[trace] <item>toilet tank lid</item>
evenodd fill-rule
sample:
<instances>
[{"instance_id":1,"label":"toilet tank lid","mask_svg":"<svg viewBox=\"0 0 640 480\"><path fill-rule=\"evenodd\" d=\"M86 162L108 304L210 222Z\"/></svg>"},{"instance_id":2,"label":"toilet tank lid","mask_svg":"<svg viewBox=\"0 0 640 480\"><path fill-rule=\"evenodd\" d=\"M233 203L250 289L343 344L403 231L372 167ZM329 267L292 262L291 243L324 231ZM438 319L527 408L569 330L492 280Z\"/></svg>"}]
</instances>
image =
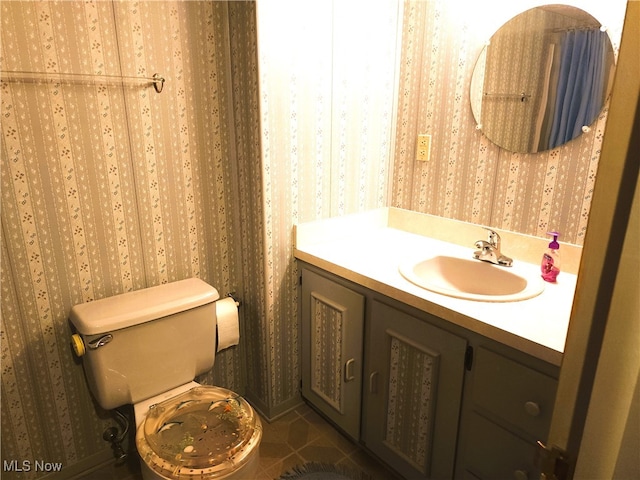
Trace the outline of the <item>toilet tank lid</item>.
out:
<instances>
[{"instance_id":1,"label":"toilet tank lid","mask_svg":"<svg viewBox=\"0 0 640 480\"><path fill-rule=\"evenodd\" d=\"M70 314L70 320L81 335L88 335L100 334L136 325L211 303L219 299L219 294L216 289L198 278L192 278L125 293L90 302L79 304L72 307Z\"/></svg>"}]
</instances>

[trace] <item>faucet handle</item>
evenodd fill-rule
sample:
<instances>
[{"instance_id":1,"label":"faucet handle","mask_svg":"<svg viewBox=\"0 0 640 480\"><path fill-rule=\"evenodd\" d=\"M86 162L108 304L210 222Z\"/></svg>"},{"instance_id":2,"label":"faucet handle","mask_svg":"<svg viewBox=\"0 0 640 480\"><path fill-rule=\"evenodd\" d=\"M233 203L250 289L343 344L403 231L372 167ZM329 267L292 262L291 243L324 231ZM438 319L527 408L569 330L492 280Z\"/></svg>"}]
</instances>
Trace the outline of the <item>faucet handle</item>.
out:
<instances>
[{"instance_id":1,"label":"faucet handle","mask_svg":"<svg viewBox=\"0 0 640 480\"><path fill-rule=\"evenodd\" d=\"M493 246L497 248L499 248L501 239L499 234L495 231L492 229L488 227L482 227L484 228L489 232L488 235L488 242Z\"/></svg>"}]
</instances>

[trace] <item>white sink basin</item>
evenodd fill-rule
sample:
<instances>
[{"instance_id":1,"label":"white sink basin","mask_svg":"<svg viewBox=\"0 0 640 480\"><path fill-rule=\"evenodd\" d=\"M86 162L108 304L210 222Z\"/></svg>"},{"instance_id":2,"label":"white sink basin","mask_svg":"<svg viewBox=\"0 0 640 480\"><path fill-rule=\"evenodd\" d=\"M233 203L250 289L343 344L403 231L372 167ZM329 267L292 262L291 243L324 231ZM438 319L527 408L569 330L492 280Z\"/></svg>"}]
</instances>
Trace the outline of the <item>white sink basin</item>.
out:
<instances>
[{"instance_id":1,"label":"white sink basin","mask_svg":"<svg viewBox=\"0 0 640 480\"><path fill-rule=\"evenodd\" d=\"M441 255L416 262L410 262L400 266L399 271L409 281L425 289L441 294L458 298L487 302L509 302L525 300L539 295L544 289L544 283L539 275L519 268L499 266L473 259Z\"/></svg>"}]
</instances>

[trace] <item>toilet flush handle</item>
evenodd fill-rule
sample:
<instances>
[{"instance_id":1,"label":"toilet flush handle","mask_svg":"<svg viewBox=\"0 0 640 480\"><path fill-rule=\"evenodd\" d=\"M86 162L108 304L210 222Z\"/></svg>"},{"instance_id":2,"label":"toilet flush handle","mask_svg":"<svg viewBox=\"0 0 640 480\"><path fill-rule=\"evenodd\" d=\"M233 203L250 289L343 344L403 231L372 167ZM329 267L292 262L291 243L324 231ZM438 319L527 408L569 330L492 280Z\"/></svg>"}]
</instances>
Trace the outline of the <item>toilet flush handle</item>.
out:
<instances>
[{"instance_id":1,"label":"toilet flush handle","mask_svg":"<svg viewBox=\"0 0 640 480\"><path fill-rule=\"evenodd\" d=\"M113 339L113 335L111 334L106 334L88 343L89 350L90 349L96 349L101 347L109 343Z\"/></svg>"},{"instance_id":2,"label":"toilet flush handle","mask_svg":"<svg viewBox=\"0 0 640 480\"><path fill-rule=\"evenodd\" d=\"M105 345L110 342L113 338L113 334L106 334L85 344L83 338L78 334L73 334L71 337L71 345L74 352L78 357L82 357L86 352L87 347L92 350L94 350Z\"/></svg>"}]
</instances>

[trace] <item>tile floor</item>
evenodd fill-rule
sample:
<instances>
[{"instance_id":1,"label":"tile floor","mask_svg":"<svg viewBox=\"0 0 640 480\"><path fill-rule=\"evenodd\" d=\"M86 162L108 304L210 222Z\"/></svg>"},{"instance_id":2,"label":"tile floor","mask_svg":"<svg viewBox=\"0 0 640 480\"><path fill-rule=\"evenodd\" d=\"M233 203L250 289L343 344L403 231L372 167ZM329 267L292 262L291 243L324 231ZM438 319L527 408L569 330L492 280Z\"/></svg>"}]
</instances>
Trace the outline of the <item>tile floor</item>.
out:
<instances>
[{"instance_id":1,"label":"tile floor","mask_svg":"<svg viewBox=\"0 0 640 480\"><path fill-rule=\"evenodd\" d=\"M366 473L374 480L390 480L398 478L368 454L359 446L344 436L307 405L303 404L291 412L271 423L262 420L263 436L260 448L260 464L256 480L273 480L294 466L308 462L321 462L344 466L349 469ZM83 475L77 480L141 480L141 474L137 459L134 455L125 465L117 466L109 465Z\"/></svg>"},{"instance_id":2,"label":"tile floor","mask_svg":"<svg viewBox=\"0 0 640 480\"><path fill-rule=\"evenodd\" d=\"M263 422L263 435L260 451L260 468L257 480L277 479L280 475L295 465L313 461L340 465L355 471L361 470L376 480L388 480L396 477L357 445L334 428L317 413L307 405L303 405L292 412L270 424Z\"/></svg>"}]
</instances>

